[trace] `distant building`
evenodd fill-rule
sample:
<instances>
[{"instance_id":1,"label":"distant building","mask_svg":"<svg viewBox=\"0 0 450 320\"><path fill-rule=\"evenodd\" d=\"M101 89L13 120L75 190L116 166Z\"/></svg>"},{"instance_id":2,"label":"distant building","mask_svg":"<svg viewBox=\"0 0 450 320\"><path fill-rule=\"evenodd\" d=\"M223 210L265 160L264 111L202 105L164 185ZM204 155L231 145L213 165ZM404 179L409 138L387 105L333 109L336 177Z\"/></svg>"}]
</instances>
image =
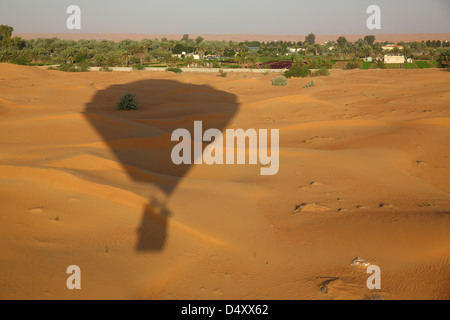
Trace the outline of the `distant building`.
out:
<instances>
[{"instance_id":1,"label":"distant building","mask_svg":"<svg viewBox=\"0 0 450 320\"><path fill-rule=\"evenodd\" d=\"M173 56L180 58L184 58L190 56L191 56L195 59L193 60L200 60L200 55L198 54L182 52L181 54L174 54Z\"/></svg>"},{"instance_id":2,"label":"distant building","mask_svg":"<svg viewBox=\"0 0 450 320\"><path fill-rule=\"evenodd\" d=\"M305 50L304 48L293 48L290 47L286 49L290 52L288 53L297 53L302 51L306 51Z\"/></svg>"},{"instance_id":3,"label":"distant building","mask_svg":"<svg viewBox=\"0 0 450 320\"><path fill-rule=\"evenodd\" d=\"M385 55L384 58L384 62L387 63L404 63L405 61L405 57L402 55L397 56L393 55Z\"/></svg>"},{"instance_id":4,"label":"distant building","mask_svg":"<svg viewBox=\"0 0 450 320\"><path fill-rule=\"evenodd\" d=\"M259 47L248 47L249 50L259 50Z\"/></svg>"},{"instance_id":5,"label":"distant building","mask_svg":"<svg viewBox=\"0 0 450 320\"><path fill-rule=\"evenodd\" d=\"M212 60L218 60L219 58L218 56L214 55L208 55L204 56L205 59Z\"/></svg>"},{"instance_id":6,"label":"distant building","mask_svg":"<svg viewBox=\"0 0 450 320\"><path fill-rule=\"evenodd\" d=\"M367 57L363 59L364 61L371 62L373 61L373 58L371 57Z\"/></svg>"},{"instance_id":7,"label":"distant building","mask_svg":"<svg viewBox=\"0 0 450 320\"><path fill-rule=\"evenodd\" d=\"M399 50L403 50L403 46L399 45L390 44L388 45L382 46L382 49L388 51L390 51L394 49L394 48L398 48Z\"/></svg>"}]
</instances>

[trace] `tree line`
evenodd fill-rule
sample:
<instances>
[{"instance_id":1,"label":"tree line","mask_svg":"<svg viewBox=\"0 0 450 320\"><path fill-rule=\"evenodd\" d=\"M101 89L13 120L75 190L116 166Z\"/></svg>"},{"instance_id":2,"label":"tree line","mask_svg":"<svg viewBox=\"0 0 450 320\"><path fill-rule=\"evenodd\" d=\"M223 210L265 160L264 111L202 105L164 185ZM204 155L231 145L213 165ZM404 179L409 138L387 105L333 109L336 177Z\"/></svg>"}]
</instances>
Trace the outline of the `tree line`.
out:
<instances>
[{"instance_id":1,"label":"tree line","mask_svg":"<svg viewBox=\"0 0 450 320\"><path fill-rule=\"evenodd\" d=\"M9 62L21 64L49 65L56 64L83 64L91 66L140 66L152 62L159 62L168 66L191 65L203 66L208 57L213 56L222 62L227 61L233 62L243 67L256 67L261 61L278 60L295 60L299 57L310 56L323 57L327 59L347 59L374 56L381 56L387 52L382 48L388 42L376 42L375 36L369 35L352 43L344 37L340 37L335 41L330 41L323 44L316 43L314 34L310 33L303 41L294 42L290 41L242 41L244 42L205 40L201 37L192 40L187 33L180 40L156 39L111 41L105 40L63 40L55 38L43 38L27 40L12 36L14 30L11 26L0 25L0 62ZM428 55L433 56L438 54L438 49L444 43L435 41L415 42L401 43L403 50L396 47L389 53L396 54L402 54L408 57ZM191 54L197 54L202 58L196 61ZM177 56L186 52L186 56Z\"/></svg>"}]
</instances>

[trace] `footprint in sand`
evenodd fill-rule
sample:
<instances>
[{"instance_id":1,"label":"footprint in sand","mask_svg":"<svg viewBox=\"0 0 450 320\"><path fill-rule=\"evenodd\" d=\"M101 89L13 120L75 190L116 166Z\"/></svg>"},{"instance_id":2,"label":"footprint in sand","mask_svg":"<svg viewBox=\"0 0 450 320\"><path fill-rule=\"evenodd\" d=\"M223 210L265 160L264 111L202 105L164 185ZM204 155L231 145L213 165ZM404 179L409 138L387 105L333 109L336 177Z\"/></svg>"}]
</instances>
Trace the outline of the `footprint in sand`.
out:
<instances>
[{"instance_id":1,"label":"footprint in sand","mask_svg":"<svg viewBox=\"0 0 450 320\"><path fill-rule=\"evenodd\" d=\"M34 208L28 209L28 212L35 214L42 214L46 212L45 209L47 209L43 206L39 206Z\"/></svg>"},{"instance_id":2,"label":"footprint in sand","mask_svg":"<svg viewBox=\"0 0 450 320\"><path fill-rule=\"evenodd\" d=\"M322 184L316 181L312 181L306 186L301 186L298 188L303 189L311 187L315 187L323 185Z\"/></svg>"},{"instance_id":3,"label":"footprint in sand","mask_svg":"<svg viewBox=\"0 0 450 320\"><path fill-rule=\"evenodd\" d=\"M316 204L317 203L303 203L299 205L296 205L296 207L293 213L296 214L300 213L301 212L319 212L328 211L329 209L329 207L324 206Z\"/></svg>"},{"instance_id":4,"label":"footprint in sand","mask_svg":"<svg viewBox=\"0 0 450 320\"><path fill-rule=\"evenodd\" d=\"M335 139L331 137L320 136L316 136L311 138L303 140L302 139L302 143L305 143L313 146L316 145L321 144L335 140Z\"/></svg>"},{"instance_id":5,"label":"footprint in sand","mask_svg":"<svg viewBox=\"0 0 450 320\"><path fill-rule=\"evenodd\" d=\"M34 214L47 214L47 208L44 206L40 206L36 207L28 209L28 212ZM57 222L61 221L60 220L60 218L58 216L51 219L50 220Z\"/></svg>"},{"instance_id":6,"label":"footprint in sand","mask_svg":"<svg viewBox=\"0 0 450 320\"><path fill-rule=\"evenodd\" d=\"M352 260L351 265L353 266L366 268L370 266L372 264L369 261L363 258L362 258L357 257Z\"/></svg>"},{"instance_id":7,"label":"footprint in sand","mask_svg":"<svg viewBox=\"0 0 450 320\"><path fill-rule=\"evenodd\" d=\"M367 299L367 288L362 284L355 282L354 280L336 277L318 277L317 280L320 280L319 287L320 291L324 294L331 297L333 299Z\"/></svg>"}]
</instances>

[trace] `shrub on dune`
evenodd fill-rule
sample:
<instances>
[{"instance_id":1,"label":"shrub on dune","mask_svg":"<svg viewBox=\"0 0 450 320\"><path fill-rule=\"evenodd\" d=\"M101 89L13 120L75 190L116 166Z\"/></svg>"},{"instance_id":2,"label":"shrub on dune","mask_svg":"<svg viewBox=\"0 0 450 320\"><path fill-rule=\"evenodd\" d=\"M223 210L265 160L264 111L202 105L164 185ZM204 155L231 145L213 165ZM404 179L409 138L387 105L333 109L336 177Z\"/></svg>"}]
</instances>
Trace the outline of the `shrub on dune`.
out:
<instances>
[{"instance_id":1,"label":"shrub on dune","mask_svg":"<svg viewBox=\"0 0 450 320\"><path fill-rule=\"evenodd\" d=\"M272 85L275 86L285 86L289 83L288 82L287 78L283 76L278 76L280 77L276 77L272 82Z\"/></svg>"},{"instance_id":2,"label":"shrub on dune","mask_svg":"<svg viewBox=\"0 0 450 320\"><path fill-rule=\"evenodd\" d=\"M313 79L312 81L310 81L304 85L304 88L312 87L316 85L316 83Z\"/></svg>"},{"instance_id":3,"label":"shrub on dune","mask_svg":"<svg viewBox=\"0 0 450 320\"><path fill-rule=\"evenodd\" d=\"M103 66L101 67L100 67L99 71L104 72L112 72L113 70L107 66Z\"/></svg>"},{"instance_id":4,"label":"shrub on dune","mask_svg":"<svg viewBox=\"0 0 450 320\"><path fill-rule=\"evenodd\" d=\"M225 77L223 78L227 77L227 72L223 72L225 71L222 69L219 70L219 76L221 77Z\"/></svg>"},{"instance_id":5,"label":"shrub on dune","mask_svg":"<svg viewBox=\"0 0 450 320\"><path fill-rule=\"evenodd\" d=\"M362 65L361 61L355 60L351 60L350 62L349 60L345 66L346 71L347 70L360 68Z\"/></svg>"},{"instance_id":6,"label":"shrub on dune","mask_svg":"<svg viewBox=\"0 0 450 320\"><path fill-rule=\"evenodd\" d=\"M317 70L312 73L311 75L312 77L321 76L329 76L330 73L328 69L324 68Z\"/></svg>"},{"instance_id":7,"label":"shrub on dune","mask_svg":"<svg viewBox=\"0 0 450 320\"><path fill-rule=\"evenodd\" d=\"M286 78L297 77L306 77L310 75L311 73L311 72L307 66L294 66L287 70L284 74Z\"/></svg>"},{"instance_id":8,"label":"shrub on dune","mask_svg":"<svg viewBox=\"0 0 450 320\"><path fill-rule=\"evenodd\" d=\"M138 104L136 100L136 95L131 93L125 93L117 104L116 109L119 110L137 110L138 108Z\"/></svg>"},{"instance_id":9,"label":"shrub on dune","mask_svg":"<svg viewBox=\"0 0 450 320\"><path fill-rule=\"evenodd\" d=\"M177 73L179 74L183 72L182 71L180 68L176 67L170 67L165 70L167 71Z\"/></svg>"}]
</instances>

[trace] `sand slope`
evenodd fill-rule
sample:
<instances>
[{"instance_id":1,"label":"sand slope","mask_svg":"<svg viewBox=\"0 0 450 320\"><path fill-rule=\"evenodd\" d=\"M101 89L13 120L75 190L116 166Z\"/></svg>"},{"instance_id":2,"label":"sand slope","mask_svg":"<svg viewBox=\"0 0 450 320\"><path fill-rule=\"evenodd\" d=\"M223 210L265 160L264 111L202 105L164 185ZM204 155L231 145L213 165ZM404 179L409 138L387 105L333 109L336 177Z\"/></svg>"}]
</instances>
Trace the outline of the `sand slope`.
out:
<instances>
[{"instance_id":1,"label":"sand slope","mask_svg":"<svg viewBox=\"0 0 450 320\"><path fill-rule=\"evenodd\" d=\"M0 63L0 299L107 298L166 299L449 299L450 213L450 73L438 70L333 70L331 76L316 78L316 87L302 88L311 79L292 79L286 88L272 87L270 81L275 75L229 73L227 79L211 74L180 74L153 72L103 73L64 73ZM199 118L212 127L229 128L280 129L280 170L277 176L259 176L259 165L195 165L181 170L167 163L167 142L173 129L188 125ZM366 288L367 275L364 268L350 265L355 256L363 258L381 267L382 290L371 291ZM118 113L113 108L124 89L136 90L142 109L134 113ZM82 269L82 291L69 291L66 287L66 268L74 263ZM163 205L155 205L153 199L162 199Z\"/></svg>"}]
</instances>

